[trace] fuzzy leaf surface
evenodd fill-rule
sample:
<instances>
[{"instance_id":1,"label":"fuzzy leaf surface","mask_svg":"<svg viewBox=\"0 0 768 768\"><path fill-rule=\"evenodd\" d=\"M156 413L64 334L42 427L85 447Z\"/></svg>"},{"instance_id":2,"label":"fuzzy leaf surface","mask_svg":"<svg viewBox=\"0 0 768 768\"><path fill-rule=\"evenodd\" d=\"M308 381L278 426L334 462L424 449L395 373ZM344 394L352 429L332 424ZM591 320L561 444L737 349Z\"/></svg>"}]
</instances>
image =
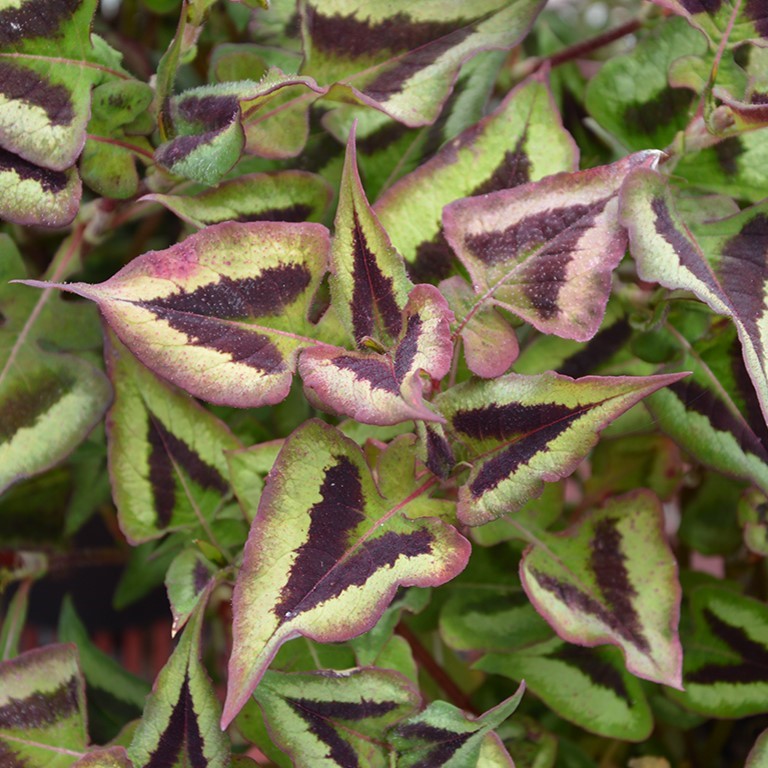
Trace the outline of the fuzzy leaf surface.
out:
<instances>
[{"instance_id":1,"label":"fuzzy leaf surface","mask_svg":"<svg viewBox=\"0 0 768 768\"><path fill-rule=\"evenodd\" d=\"M490 381L470 381L457 385L435 399L435 408L446 417L453 439L465 447L465 458L472 466L468 481L460 488L458 514L464 524L479 525L516 510L541 493L544 482L553 482L571 474L597 441L599 432L609 423L653 391L679 380L685 373L643 377L587 377L573 379L550 372L536 376L507 375Z\"/></svg>"},{"instance_id":2,"label":"fuzzy leaf surface","mask_svg":"<svg viewBox=\"0 0 768 768\"><path fill-rule=\"evenodd\" d=\"M451 579L465 567L470 545L454 528L433 518L409 519L400 513L417 494L384 499L379 493L359 447L335 429L313 420L300 427L286 442L270 474L248 540L233 599L233 649L229 665L229 682L223 724L228 724L245 703L282 643L301 634L319 642L342 642L370 629L390 602L398 586L433 586Z\"/></svg>"},{"instance_id":3,"label":"fuzzy leaf surface","mask_svg":"<svg viewBox=\"0 0 768 768\"><path fill-rule=\"evenodd\" d=\"M432 702L424 711L410 718L396 727L390 738L398 754L397 765L403 768L419 768L423 766L440 766L444 768L480 768L489 764L482 759L486 740L498 740L493 731L512 715L519 705L526 687L522 683L516 693L479 717L468 715L453 705L443 701ZM499 743L507 761L493 764L514 768L513 761Z\"/></svg>"},{"instance_id":4,"label":"fuzzy leaf surface","mask_svg":"<svg viewBox=\"0 0 768 768\"><path fill-rule=\"evenodd\" d=\"M0 662L0 764L8 768L68 768L85 750L87 743L84 682L79 668L77 649L72 644L47 646L27 652L9 661Z\"/></svg>"},{"instance_id":5,"label":"fuzzy leaf surface","mask_svg":"<svg viewBox=\"0 0 768 768\"><path fill-rule=\"evenodd\" d=\"M677 576L677 564L665 536L661 504L651 492L639 491L611 500L601 509L589 513L578 523L559 535L537 534L543 543L528 549L521 564L521 582L534 605L561 637L569 642L590 646L611 642L624 650L628 670L637 676L677 688L682 684L682 650L677 631L680 609L681 592Z\"/></svg>"},{"instance_id":6,"label":"fuzzy leaf surface","mask_svg":"<svg viewBox=\"0 0 768 768\"><path fill-rule=\"evenodd\" d=\"M622 216L628 228L632 253L637 262L639 275L645 280L657 282L668 288L690 291L717 313L731 318L737 329L747 370L755 388L764 416L768 418L768 356L763 339L768 328L768 266L768 203L758 204L724 219L688 225L675 207L670 189L662 177L651 171L641 171L628 182L622 198Z\"/></svg>"},{"instance_id":7,"label":"fuzzy leaf surface","mask_svg":"<svg viewBox=\"0 0 768 768\"><path fill-rule=\"evenodd\" d=\"M105 348L109 374L115 390L115 398L107 418L109 466L114 497L122 530L131 541L136 543L161 536L168 531L195 528L210 523L222 501L229 493L228 466L224 451L240 448L239 443L226 426L185 393L161 380L139 362L111 333Z\"/></svg>"},{"instance_id":8,"label":"fuzzy leaf surface","mask_svg":"<svg viewBox=\"0 0 768 768\"><path fill-rule=\"evenodd\" d=\"M123 343L150 369L199 398L234 407L255 407L278 402L288 395L299 349L313 344L312 340L295 334L295 329L308 330L307 312L327 265L328 231L320 224L259 222L247 224L229 222L212 226L163 251L151 251L138 257L103 284L74 283L50 285L31 280L26 283L40 287L57 287L97 301L104 317Z\"/></svg>"},{"instance_id":9,"label":"fuzzy leaf surface","mask_svg":"<svg viewBox=\"0 0 768 768\"><path fill-rule=\"evenodd\" d=\"M446 238L470 274L476 294L478 307L490 301L518 315L542 332L582 341L590 339L597 331L603 319L611 288L611 275L626 251L627 236L618 219L618 194L626 178L640 169L656 166L659 152L650 150L629 156L610 165L570 174L559 174L511 189L456 201L445 208L443 218Z\"/></svg>"},{"instance_id":10,"label":"fuzzy leaf surface","mask_svg":"<svg viewBox=\"0 0 768 768\"><path fill-rule=\"evenodd\" d=\"M392 726L418 709L422 698L411 682L397 672L373 668L357 668L339 672L323 671L312 673L284 673L268 671L253 695L261 708L268 727L278 745L291 757L296 768L385 768L390 765L385 733Z\"/></svg>"},{"instance_id":11,"label":"fuzzy leaf surface","mask_svg":"<svg viewBox=\"0 0 768 768\"><path fill-rule=\"evenodd\" d=\"M322 409L349 416L363 423L379 425L390 425L413 419L442 421L442 417L431 410L423 400L425 385L421 377L422 371L434 380L440 380L449 371L453 346L450 336L450 322L453 316L445 300L436 288L426 283L413 288L399 323L401 331L391 352L385 353L350 351L336 347L318 346L304 351L300 356L299 370L309 400Z\"/></svg>"},{"instance_id":12,"label":"fuzzy leaf surface","mask_svg":"<svg viewBox=\"0 0 768 768\"><path fill-rule=\"evenodd\" d=\"M514 187L559 172L577 170L578 150L562 124L547 83L534 77L514 89L494 111L441 148L433 158L397 182L376 202L375 211L415 277L424 281L448 276L453 253L443 234L442 213L444 206L458 199Z\"/></svg>"}]
</instances>

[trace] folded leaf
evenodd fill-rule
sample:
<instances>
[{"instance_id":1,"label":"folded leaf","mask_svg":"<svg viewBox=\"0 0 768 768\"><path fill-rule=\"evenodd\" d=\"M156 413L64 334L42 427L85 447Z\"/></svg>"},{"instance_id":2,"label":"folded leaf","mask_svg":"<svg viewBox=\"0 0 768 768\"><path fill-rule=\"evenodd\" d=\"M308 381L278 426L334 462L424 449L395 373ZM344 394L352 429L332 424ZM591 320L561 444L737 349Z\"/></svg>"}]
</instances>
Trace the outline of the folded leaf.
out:
<instances>
[{"instance_id":1,"label":"folded leaf","mask_svg":"<svg viewBox=\"0 0 768 768\"><path fill-rule=\"evenodd\" d=\"M677 632L681 595L677 574L677 564L665 536L662 509L658 499L649 492L639 491L609 501L603 508L587 514L578 524L557 535L537 533L538 543L528 549L521 564L521 581L531 601L560 636L569 642L592 646L608 642L619 646L624 652L628 670L637 676L677 688L682 686L682 651Z\"/></svg>"},{"instance_id":2,"label":"folded leaf","mask_svg":"<svg viewBox=\"0 0 768 768\"><path fill-rule=\"evenodd\" d=\"M526 687L522 683L516 693L479 717L470 716L445 701L434 701L422 712L410 718L395 728L390 739L398 754L397 765L406 768L419 768L423 766L440 766L446 768L482 768L491 764L484 753L487 741L492 740L500 747L503 762L492 762L494 766L508 766L514 768L514 764L498 738L492 731L512 715L519 705Z\"/></svg>"},{"instance_id":3,"label":"folded leaf","mask_svg":"<svg viewBox=\"0 0 768 768\"><path fill-rule=\"evenodd\" d=\"M176 556L168 569L165 580L166 588L173 618L172 633L176 635L186 623L214 580L218 569L199 550L190 548L183 551Z\"/></svg>"},{"instance_id":4,"label":"folded leaf","mask_svg":"<svg viewBox=\"0 0 768 768\"><path fill-rule=\"evenodd\" d=\"M239 448L239 443L226 426L186 394L169 385L143 366L111 333L105 349L110 377L115 390L115 400L108 414L109 462L113 492L121 528L130 541L136 543L160 536L168 531L192 528L206 530L229 490L228 467L224 451Z\"/></svg>"},{"instance_id":5,"label":"folded leaf","mask_svg":"<svg viewBox=\"0 0 768 768\"><path fill-rule=\"evenodd\" d=\"M629 231L632 253L638 264L638 272L643 279L658 282L667 288L691 291L715 312L731 317L737 329L747 370L755 388L764 417L768 418L768 356L763 339L768 321L768 309L765 298L765 287L768 277L764 255L768 249L768 203L753 206L725 219L696 224L690 229L675 208L671 192L664 179L656 173L646 170L637 173L628 183L622 197L622 217Z\"/></svg>"},{"instance_id":6,"label":"folded leaf","mask_svg":"<svg viewBox=\"0 0 768 768\"><path fill-rule=\"evenodd\" d=\"M300 356L299 369L309 399L321 408L345 415L367 424L390 425L411 419L442 420L422 401L425 386L421 376L422 371L435 381L442 379L450 368L452 349L450 330L451 311L438 290L429 284L413 287L399 324L402 330L394 348L388 353L351 352L337 347L319 346L304 351Z\"/></svg>"},{"instance_id":7,"label":"folded leaf","mask_svg":"<svg viewBox=\"0 0 768 768\"><path fill-rule=\"evenodd\" d=\"M444 224L446 238L470 273L476 293L478 309L490 300L527 320L540 331L582 341L588 340L596 333L602 321L611 288L611 275L626 251L627 237L618 220L618 194L626 178L641 169L655 166L660 155L655 150L633 154L611 165L570 174L559 174L534 183L454 202L444 209Z\"/></svg>"},{"instance_id":8,"label":"folded leaf","mask_svg":"<svg viewBox=\"0 0 768 768\"><path fill-rule=\"evenodd\" d=\"M497 109L448 143L430 160L397 182L376 202L375 210L415 278L426 281L447 276L454 255L442 232L442 212L445 205L461 198L511 188L558 172L576 170L578 155L574 142L564 129L547 84L539 78L532 78L511 91Z\"/></svg>"},{"instance_id":9,"label":"folded leaf","mask_svg":"<svg viewBox=\"0 0 768 768\"><path fill-rule=\"evenodd\" d=\"M380 496L359 447L336 430L318 421L310 421L288 438L270 474L248 541L233 598L233 649L229 665L229 682L223 722L226 727L246 702L282 643L300 634L320 642L344 641L372 628L400 585L431 586L444 583L463 569L469 555L469 544L455 529L433 518L409 519L400 513L432 483L409 495L390 498Z\"/></svg>"},{"instance_id":10,"label":"folded leaf","mask_svg":"<svg viewBox=\"0 0 768 768\"><path fill-rule=\"evenodd\" d=\"M535 376L507 375L491 381L471 381L457 385L435 399L435 407L447 418L453 438L466 446L466 460L473 465L467 483L460 488L458 514L464 524L479 525L516 510L541 493L544 481L553 482L571 474L597 441L599 432L609 423L653 391L679 380L687 374L673 374L643 377L586 377L576 380L551 373Z\"/></svg>"},{"instance_id":11,"label":"folded leaf","mask_svg":"<svg viewBox=\"0 0 768 768\"><path fill-rule=\"evenodd\" d=\"M267 725L276 743L291 757L296 768L384 768L390 765L385 733L393 725L415 711L420 703L419 693L407 679L392 670L358 668L341 672L291 673L267 672L256 690L254 697L263 711Z\"/></svg>"},{"instance_id":12,"label":"folded leaf","mask_svg":"<svg viewBox=\"0 0 768 768\"><path fill-rule=\"evenodd\" d=\"M704 32L714 44L718 45L723 37L727 35L727 43L731 48L747 40L765 43L768 39L768 24L763 0L653 0L658 4L686 18L690 24Z\"/></svg>"},{"instance_id":13,"label":"folded leaf","mask_svg":"<svg viewBox=\"0 0 768 768\"><path fill-rule=\"evenodd\" d=\"M0 764L8 768L70 768L75 760L85 751L87 743L84 682L79 668L77 650L73 644L47 646L23 654L9 661L0 662Z\"/></svg>"},{"instance_id":14,"label":"folded leaf","mask_svg":"<svg viewBox=\"0 0 768 768\"><path fill-rule=\"evenodd\" d=\"M312 330L306 318L312 299L326 269L329 235L322 225L260 222L248 224L231 222L212 226L163 251L151 251L137 258L104 283L94 285L75 283L51 285L29 280L30 285L61 288L97 302L106 320L121 340L146 366L197 397L217 403L243 408L277 403L288 395L298 350L315 342L294 332L298 329Z\"/></svg>"}]
</instances>

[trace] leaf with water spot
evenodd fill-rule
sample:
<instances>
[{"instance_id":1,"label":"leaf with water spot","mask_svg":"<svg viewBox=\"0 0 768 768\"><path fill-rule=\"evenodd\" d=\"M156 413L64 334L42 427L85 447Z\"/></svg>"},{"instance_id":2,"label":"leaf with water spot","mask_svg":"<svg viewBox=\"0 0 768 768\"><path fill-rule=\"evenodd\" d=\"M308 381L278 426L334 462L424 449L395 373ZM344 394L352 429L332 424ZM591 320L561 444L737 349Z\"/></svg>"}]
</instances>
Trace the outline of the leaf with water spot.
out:
<instances>
[{"instance_id":1,"label":"leaf with water spot","mask_svg":"<svg viewBox=\"0 0 768 768\"><path fill-rule=\"evenodd\" d=\"M300 356L299 370L309 400L322 409L348 416L366 424L389 425L412 419L441 421L442 417L429 408L423 399L430 387L422 378L423 373L437 382L449 371L453 346L450 335L450 322L452 314L445 300L434 286L424 284L413 288L401 316L400 333L391 351L382 353L345 350L337 347L319 346L304 351Z\"/></svg>"},{"instance_id":2,"label":"leaf with water spot","mask_svg":"<svg viewBox=\"0 0 768 768\"><path fill-rule=\"evenodd\" d=\"M656 150L631 155L610 165L574 173L563 173L517 187L457 201L445 207L443 219L446 238L470 274L479 306L490 301L518 315L542 332L582 341L590 339L597 331L603 319L611 288L612 273L626 251L627 237L618 220L618 195L626 179L641 169L656 166L659 154Z\"/></svg>"},{"instance_id":3,"label":"leaf with water spot","mask_svg":"<svg viewBox=\"0 0 768 768\"><path fill-rule=\"evenodd\" d=\"M84 681L79 667L77 649L73 644L46 646L23 654L11 660L0 662L0 763L5 768L71 768L73 762L85 752L87 742Z\"/></svg>"},{"instance_id":4,"label":"leaf with water spot","mask_svg":"<svg viewBox=\"0 0 768 768\"><path fill-rule=\"evenodd\" d=\"M538 541L527 550L520 568L522 584L534 605L563 639L589 647L609 642L623 649L628 670L637 676L677 688L681 688L682 650L677 631L680 609L681 591L677 576L677 563L666 540L661 504L651 492L639 491L610 500L603 508L591 512L562 534L537 533Z\"/></svg>"},{"instance_id":5,"label":"leaf with water spot","mask_svg":"<svg viewBox=\"0 0 768 768\"><path fill-rule=\"evenodd\" d=\"M473 380L457 385L435 399L434 406L448 421L448 428L454 448L463 446L464 459L472 466L467 482L459 489L458 516L466 525L479 525L516 510L541 493L544 482L554 482L571 474L597 441L599 432L609 423L651 393L682 378L685 373L642 377L585 377L576 380L550 372L536 376L507 375L493 380L481 381Z\"/></svg>"},{"instance_id":6,"label":"leaf with water spot","mask_svg":"<svg viewBox=\"0 0 768 768\"><path fill-rule=\"evenodd\" d=\"M300 634L322 643L348 640L372 628L390 602L398 586L431 586L444 583L462 570L469 556L469 544L454 528L431 517L407 518L410 502L420 495L418 490L407 495L381 496L359 447L335 429L313 419L288 437L271 471L248 540L233 599L233 649L229 665L229 681L223 721L227 726L245 704L282 643Z\"/></svg>"},{"instance_id":7,"label":"leaf with water spot","mask_svg":"<svg viewBox=\"0 0 768 768\"><path fill-rule=\"evenodd\" d=\"M399 181L376 201L375 211L416 279L427 281L448 276L454 255L443 234L442 215L444 206L461 198L511 188L558 172L577 170L578 151L571 137L563 127L548 86L544 80L535 77L515 88L493 112L443 146L435 156Z\"/></svg>"},{"instance_id":8,"label":"leaf with water spot","mask_svg":"<svg viewBox=\"0 0 768 768\"><path fill-rule=\"evenodd\" d=\"M514 764L494 730L512 715L519 705L526 687L522 683L516 693L480 716L469 715L453 705L443 701L434 701L423 711L400 724L393 730L390 740L398 755L397 765L403 768L419 768L429 766L444 768L482 768L487 765L496 768L514 768ZM493 754L493 762L488 758Z\"/></svg>"},{"instance_id":9,"label":"leaf with water spot","mask_svg":"<svg viewBox=\"0 0 768 768\"><path fill-rule=\"evenodd\" d=\"M263 712L268 728L276 743L291 757L296 768L385 768L390 765L385 732L420 706L421 698L418 691L409 680L395 671L372 668L355 668L341 672L323 671L311 673L293 673L267 672L255 692L254 697Z\"/></svg>"}]
</instances>

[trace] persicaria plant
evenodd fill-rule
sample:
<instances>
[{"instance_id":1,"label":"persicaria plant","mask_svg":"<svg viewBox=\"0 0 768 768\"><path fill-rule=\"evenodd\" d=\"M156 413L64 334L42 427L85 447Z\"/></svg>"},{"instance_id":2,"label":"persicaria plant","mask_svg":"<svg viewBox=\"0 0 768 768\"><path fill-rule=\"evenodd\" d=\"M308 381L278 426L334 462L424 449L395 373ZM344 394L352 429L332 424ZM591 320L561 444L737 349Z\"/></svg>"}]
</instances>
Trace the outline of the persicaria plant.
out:
<instances>
[{"instance_id":1,"label":"persicaria plant","mask_svg":"<svg viewBox=\"0 0 768 768\"><path fill-rule=\"evenodd\" d=\"M122 0L8 0L0 3L0 397L0 767L5 768L246 768L252 766L448 768L768 765L768 518L768 302L768 6L764 0L661 0L543 6L541 0L363 0ZM164 585L175 644L153 682L128 669L90 636L87 589L62 601L49 645L29 642L36 596L63 572L85 572L105 559L122 567L114 603L123 608ZM95 525L110 542L94 552L81 537Z\"/></svg>"}]
</instances>

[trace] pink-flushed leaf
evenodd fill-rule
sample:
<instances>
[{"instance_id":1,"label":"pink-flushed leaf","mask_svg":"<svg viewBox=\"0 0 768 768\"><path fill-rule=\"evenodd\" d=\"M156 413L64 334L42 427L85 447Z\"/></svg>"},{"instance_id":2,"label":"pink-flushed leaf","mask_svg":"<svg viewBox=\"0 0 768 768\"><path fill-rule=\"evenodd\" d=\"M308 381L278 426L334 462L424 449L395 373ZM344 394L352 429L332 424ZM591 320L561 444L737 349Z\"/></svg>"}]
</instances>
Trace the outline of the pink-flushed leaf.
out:
<instances>
[{"instance_id":1,"label":"pink-flushed leaf","mask_svg":"<svg viewBox=\"0 0 768 768\"><path fill-rule=\"evenodd\" d=\"M299 634L323 643L348 640L372 628L400 586L435 586L450 580L466 566L470 544L451 526L429 517L408 518L409 504L432 486L431 480L410 494L387 498L380 494L360 448L334 428L314 419L289 436L270 473L248 540L233 599L233 648L229 666L227 698L222 723L228 725L247 701L281 644Z\"/></svg>"},{"instance_id":2,"label":"pink-flushed leaf","mask_svg":"<svg viewBox=\"0 0 768 768\"><path fill-rule=\"evenodd\" d=\"M768 351L765 340L768 332L768 268L765 263L768 250L768 202L759 203L725 219L703 222L687 221L676 209L671 191L665 178L647 169L635 175L627 184L622 196L622 218L629 232L631 252L637 262L638 273L644 280L656 282L670 289L691 291L715 312L732 318L738 332L745 364L759 400L764 417L768 419Z\"/></svg>"},{"instance_id":3,"label":"pink-flushed leaf","mask_svg":"<svg viewBox=\"0 0 768 768\"><path fill-rule=\"evenodd\" d=\"M483 378L495 378L505 373L518 356L519 347L515 331L496 309L490 305L486 305L473 312L476 296L470 285L460 276L455 276L442 282L439 287L459 321L471 313L470 319L460 327L460 334L464 347L464 354L468 368L472 373Z\"/></svg>"},{"instance_id":4,"label":"pink-flushed leaf","mask_svg":"<svg viewBox=\"0 0 768 768\"><path fill-rule=\"evenodd\" d=\"M210 226L166 250L149 252L137 258L104 283L93 285L82 283L55 284L59 288L98 302L104 318L124 344L150 369L199 398L234 407L254 407L277 403L288 395L299 349L315 344L310 337L298 335L297 331L314 332L306 317L327 265L329 242L327 229L320 224L259 222L246 224L231 222ZM51 284L24 281L41 288Z\"/></svg>"},{"instance_id":5,"label":"pink-flushed leaf","mask_svg":"<svg viewBox=\"0 0 768 768\"><path fill-rule=\"evenodd\" d=\"M535 376L509 374L494 380L470 381L457 385L435 399L435 406L447 419L454 447L464 446L464 459L472 465L468 480L459 490L458 516L467 525L479 525L515 511L542 492L544 482L554 482L571 474L597 441L599 432L612 421L647 395L688 375L683 373L641 377L601 377L591 376L575 379L551 372Z\"/></svg>"},{"instance_id":6,"label":"pink-flushed leaf","mask_svg":"<svg viewBox=\"0 0 768 768\"><path fill-rule=\"evenodd\" d=\"M407 276L403 260L391 245L389 238L369 205L358 173L355 145L355 126L349 135L341 184L331 255L331 295L334 308L355 342L360 346L369 337L386 346L390 346L400 336L403 329L403 312L412 284Z\"/></svg>"},{"instance_id":7,"label":"pink-flushed leaf","mask_svg":"<svg viewBox=\"0 0 768 768\"><path fill-rule=\"evenodd\" d=\"M414 280L429 282L448 276L454 255L443 234L442 215L444 206L461 198L512 188L555 173L578 170L578 148L564 127L545 79L535 76L511 91L493 112L444 145L434 157L398 181L377 200L374 209L407 264Z\"/></svg>"},{"instance_id":8,"label":"pink-flushed leaf","mask_svg":"<svg viewBox=\"0 0 768 768\"><path fill-rule=\"evenodd\" d=\"M677 574L677 563L665 537L663 512L659 500L649 491L638 491L610 500L603 508L592 511L562 534L537 533L538 542L526 551L520 567L522 584L533 604L562 638L570 642L588 646L612 643L623 649L628 670L639 677L677 688L682 687L682 650L677 631L680 612L681 591Z\"/></svg>"},{"instance_id":9,"label":"pink-flushed leaf","mask_svg":"<svg viewBox=\"0 0 768 768\"><path fill-rule=\"evenodd\" d=\"M627 177L643 168L656 167L660 153L653 149L626 157L610 165L570 174L562 173L525 185L455 202L444 208L445 236L469 272L477 295L476 308L492 302L518 315L542 332L582 341L589 339L598 331L610 293L612 272L625 253L628 238L618 219L618 194Z\"/></svg>"},{"instance_id":10,"label":"pink-flushed leaf","mask_svg":"<svg viewBox=\"0 0 768 768\"><path fill-rule=\"evenodd\" d=\"M412 419L441 421L442 417L431 410L422 398L430 386L422 377L422 372L437 382L449 371L453 346L450 331L450 323L453 317L446 301L434 286L425 284L413 287L400 322L401 331L393 349L387 353L348 351L337 347L317 346L306 350L300 355L299 370L308 398L320 408L351 417L363 423L385 426Z\"/></svg>"}]
</instances>

